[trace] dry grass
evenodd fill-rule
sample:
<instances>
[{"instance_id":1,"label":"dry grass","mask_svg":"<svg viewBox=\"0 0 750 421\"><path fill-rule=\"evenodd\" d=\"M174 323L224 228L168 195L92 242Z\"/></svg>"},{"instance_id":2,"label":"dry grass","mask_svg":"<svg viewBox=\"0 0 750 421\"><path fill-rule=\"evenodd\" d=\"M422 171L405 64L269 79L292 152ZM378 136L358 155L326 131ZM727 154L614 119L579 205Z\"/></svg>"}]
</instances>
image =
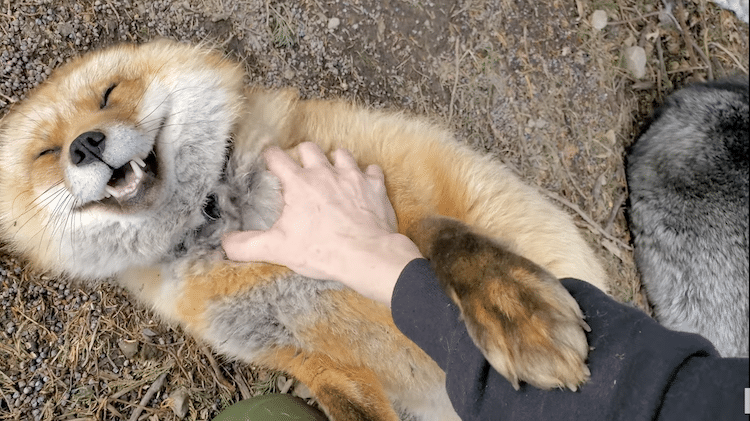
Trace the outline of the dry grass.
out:
<instances>
[{"instance_id":1,"label":"dry grass","mask_svg":"<svg viewBox=\"0 0 750 421\"><path fill-rule=\"evenodd\" d=\"M271 86L296 85L305 96L342 96L371 106L404 108L450 122L462 140L497 157L572 215L607 266L616 298L647 309L634 267L625 215L627 193L623 159L644 118L670 92L692 81L748 73L748 26L706 0L689 0L673 12L678 25L670 23L661 2L640 0L519 2L504 0L467 0L459 3L402 1L396 10L378 10L376 1L360 0L347 4L326 0L221 2L195 0L180 3L158 2L139 6L126 0L74 1L57 2L55 14L78 6L80 36L60 37L61 24L57 20L14 32L13 21L44 17L52 2L0 0L0 31L7 40L0 46L1 68L14 68L0 75L0 116L38 80L34 62L42 69L87 48L120 40L144 40L159 36L214 42L246 63L250 81ZM174 420L175 397L187 392L187 420L209 419L230 402L271 391L306 393L302 387L279 374L225 360L184 334L179 328L157 321L150 312L130 303L124 291L110 285L87 292L65 280L49 279L33 272L22 262L7 254L0 262L0 420L124 420L140 413L138 419ZM637 81L623 68L622 51L627 45L640 45L648 52L647 76ZM606 9L611 24L598 32L587 23L594 9ZM341 26L331 33L325 28L330 17L339 17ZM23 49L28 61L10 63L10 57ZM152 389L165 372L166 382ZM139 407L146 393L154 394Z\"/></svg>"}]
</instances>

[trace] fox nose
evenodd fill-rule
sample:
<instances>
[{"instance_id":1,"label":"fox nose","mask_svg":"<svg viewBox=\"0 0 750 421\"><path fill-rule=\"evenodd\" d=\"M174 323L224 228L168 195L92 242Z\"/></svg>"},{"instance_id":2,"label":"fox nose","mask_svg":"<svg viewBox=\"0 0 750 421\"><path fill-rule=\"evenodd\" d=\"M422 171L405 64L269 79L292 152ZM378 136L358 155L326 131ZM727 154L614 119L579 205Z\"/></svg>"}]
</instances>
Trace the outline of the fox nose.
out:
<instances>
[{"instance_id":1,"label":"fox nose","mask_svg":"<svg viewBox=\"0 0 750 421\"><path fill-rule=\"evenodd\" d=\"M74 165L79 166L86 165L97 160L99 161L103 161L102 155L104 151L106 137L103 133L96 131L88 131L76 137L70 146L69 151L71 161Z\"/></svg>"}]
</instances>

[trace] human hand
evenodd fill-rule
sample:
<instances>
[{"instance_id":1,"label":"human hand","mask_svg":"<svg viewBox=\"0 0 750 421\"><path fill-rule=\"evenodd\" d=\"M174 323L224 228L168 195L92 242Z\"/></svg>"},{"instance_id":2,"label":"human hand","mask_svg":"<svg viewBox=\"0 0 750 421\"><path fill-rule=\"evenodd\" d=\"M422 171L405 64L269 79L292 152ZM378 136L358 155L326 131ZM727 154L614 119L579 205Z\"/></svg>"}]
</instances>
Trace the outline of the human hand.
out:
<instances>
[{"instance_id":1,"label":"human hand","mask_svg":"<svg viewBox=\"0 0 750 421\"><path fill-rule=\"evenodd\" d=\"M344 283L364 295L389 305L394 285L401 271L409 261L422 256L416 246L406 237L397 233L395 213L387 197L382 170L373 164L362 173L350 153L341 149L333 152L333 166L317 146L310 142L298 145L301 167L279 148L270 148L264 153L269 171L280 179L285 206L278 220L268 231L249 231L228 233L221 242L229 259L240 261L262 261L283 265L307 277L334 280Z\"/></svg>"}]
</instances>

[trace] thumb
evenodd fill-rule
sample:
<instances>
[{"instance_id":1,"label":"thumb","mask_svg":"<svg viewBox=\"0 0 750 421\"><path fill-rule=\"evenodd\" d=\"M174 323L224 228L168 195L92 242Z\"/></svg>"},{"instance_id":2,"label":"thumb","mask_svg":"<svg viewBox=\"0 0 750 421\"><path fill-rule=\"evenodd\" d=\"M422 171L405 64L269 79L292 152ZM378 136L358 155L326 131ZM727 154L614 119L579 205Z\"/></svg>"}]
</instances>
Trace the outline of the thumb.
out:
<instances>
[{"instance_id":1,"label":"thumb","mask_svg":"<svg viewBox=\"0 0 750 421\"><path fill-rule=\"evenodd\" d=\"M273 236L271 231L249 231L238 231L226 233L223 237L221 242L224 250L227 256L230 260L247 262L256 261L274 262L275 258L273 243L274 245Z\"/></svg>"}]
</instances>

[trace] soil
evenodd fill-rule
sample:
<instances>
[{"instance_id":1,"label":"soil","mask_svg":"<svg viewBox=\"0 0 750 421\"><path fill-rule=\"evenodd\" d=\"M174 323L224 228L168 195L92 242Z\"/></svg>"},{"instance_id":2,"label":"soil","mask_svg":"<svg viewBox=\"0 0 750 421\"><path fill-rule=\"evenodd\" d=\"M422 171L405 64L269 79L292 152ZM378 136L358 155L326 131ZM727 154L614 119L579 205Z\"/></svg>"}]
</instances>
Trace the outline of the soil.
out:
<instances>
[{"instance_id":1,"label":"soil","mask_svg":"<svg viewBox=\"0 0 750 421\"><path fill-rule=\"evenodd\" d=\"M269 87L294 86L307 98L340 97L376 108L401 109L447 122L462 141L497 158L571 214L607 268L616 299L649 311L633 262L626 217L627 193L624 170L627 149L648 115L668 93L690 82L748 73L748 25L706 0L662 1L630 0L596 1L460 0L313 0L285 1L159 0L150 2L130 0L0 0L0 117L59 65L79 53L120 42L141 42L160 37L210 44L247 65L248 82ZM282 374L226 360L131 301L125 292L113 285L85 291L69 279L52 279L31 269L7 250L0 258L0 420L172 419L207 420L235 401L271 391L296 394L315 403L305 387ZM646 76L638 80L624 67L623 50L632 45L642 46L647 53ZM600 31L593 28L588 19L597 8L606 11L610 23ZM140 402L151 388L153 397Z\"/></svg>"}]
</instances>

